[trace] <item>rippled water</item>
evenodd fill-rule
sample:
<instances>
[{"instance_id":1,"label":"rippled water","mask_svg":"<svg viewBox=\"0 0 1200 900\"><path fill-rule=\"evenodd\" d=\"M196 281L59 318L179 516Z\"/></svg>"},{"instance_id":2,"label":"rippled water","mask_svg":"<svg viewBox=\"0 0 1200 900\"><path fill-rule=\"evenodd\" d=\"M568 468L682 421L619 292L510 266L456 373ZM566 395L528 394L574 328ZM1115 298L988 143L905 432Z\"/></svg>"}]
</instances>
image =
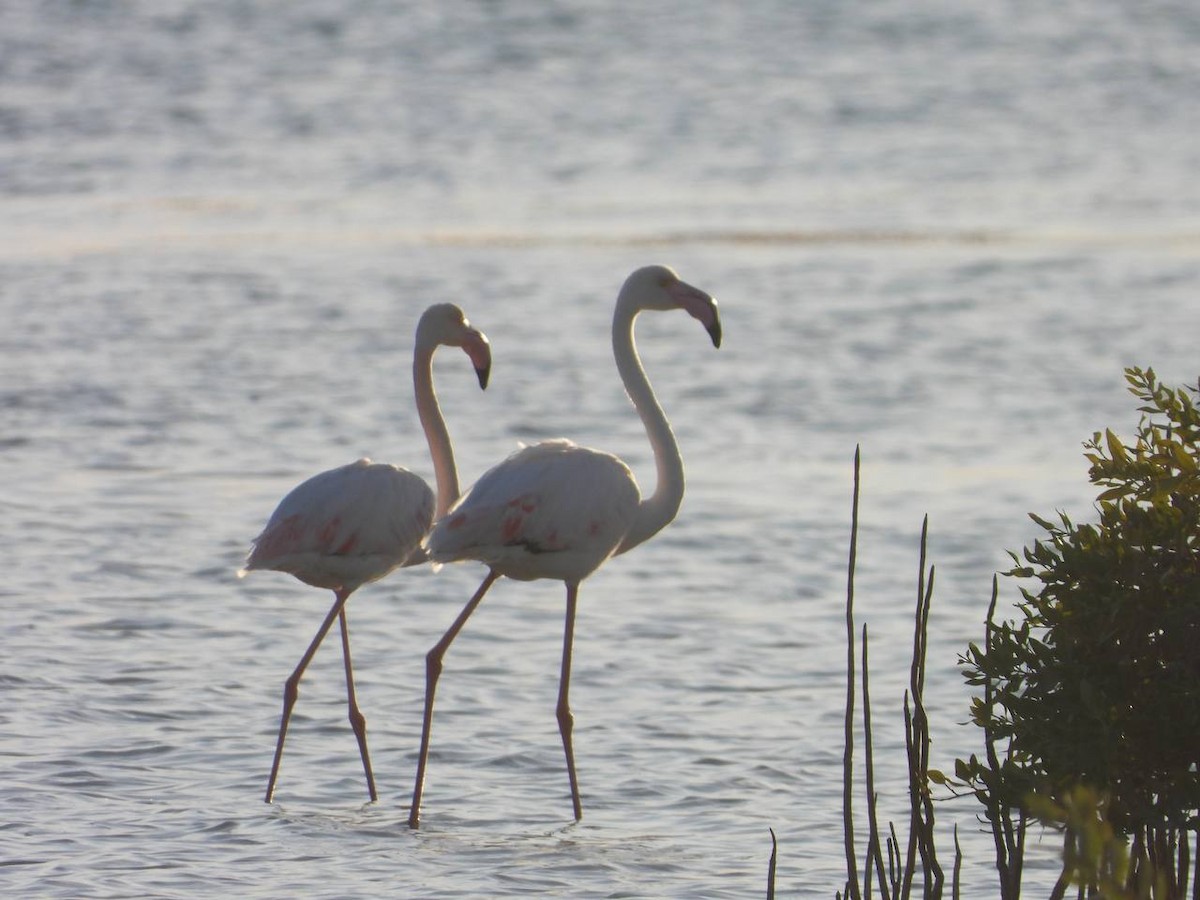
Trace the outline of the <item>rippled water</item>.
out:
<instances>
[{"instance_id":1,"label":"rippled water","mask_svg":"<svg viewBox=\"0 0 1200 900\"><path fill-rule=\"evenodd\" d=\"M1130 433L1137 417L1120 369L1152 364L1169 384L1195 380L1198 325L1200 18L1192 5L1097 3L1069 10L997 1L953 12L925 3L630 4L259 4L55 2L6 6L0 16L0 545L7 550L0 663L0 887L14 896L761 896L772 827L780 837L780 895L831 896L844 878L840 827L845 563L854 446L864 451L858 613L870 625L881 807L899 821L905 810L899 705L907 670L921 516L930 513L930 556L937 567L928 686L937 766L978 748L954 657L979 631L993 572L1036 533L1026 511L1090 513L1081 441L1105 425ZM484 393L457 353L438 357L437 378L465 483L522 441L562 435L623 454L646 484L654 476L645 439L616 379L607 339L612 297L628 270L660 260L721 299L726 341L718 352L686 316L644 315L638 345L685 454L689 488L678 520L649 544L607 565L583 588L572 693L585 818L574 825L553 712L563 612L562 585L500 583L446 658L421 832L405 828L419 734L424 656L483 574L474 566L403 572L360 591L348 607L380 798L370 805L347 722L337 643L319 653L304 683L274 805L262 803L283 683L332 599L274 572L234 577L250 540L284 492L309 474L368 454L433 476L409 396L412 328L427 302L458 301L492 339L496 368ZM939 805L940 823L963 831L969 897L994 894L990 847L965 804ZM1053 879L1053 837L1033 850L1030 894Z\"/></svg>"}]
</instances>

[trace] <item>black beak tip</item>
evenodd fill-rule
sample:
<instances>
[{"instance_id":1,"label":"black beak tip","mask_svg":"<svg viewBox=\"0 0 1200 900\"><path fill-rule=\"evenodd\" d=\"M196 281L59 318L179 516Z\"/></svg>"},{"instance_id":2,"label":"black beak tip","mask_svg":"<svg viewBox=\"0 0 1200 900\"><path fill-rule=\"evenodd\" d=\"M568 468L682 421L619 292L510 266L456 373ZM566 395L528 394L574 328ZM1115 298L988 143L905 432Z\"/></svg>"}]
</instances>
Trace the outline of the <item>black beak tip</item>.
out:
<instances>
[{"instance_id":1,"label":"black beak tip","mask_svg":"<svg viewBox=\"0 0 1200 900\"><path fill-rule=\"evenodd\" d=\"M715 320L707 329L709 335L715 348L719 348L721 344L722 334L721 326L719 320Z\"/></svg>"},{"instance_id":2,"label":"black beak tip","mask_svg":"<svg viewBox=\"0 0 1200 900\"><path fill-rule=\"evenodd\" d=\"M477 368L476 372L480 388L486 390L488 384L490 373L490 367L483 368Z\"/></svg>"}]
</instances>

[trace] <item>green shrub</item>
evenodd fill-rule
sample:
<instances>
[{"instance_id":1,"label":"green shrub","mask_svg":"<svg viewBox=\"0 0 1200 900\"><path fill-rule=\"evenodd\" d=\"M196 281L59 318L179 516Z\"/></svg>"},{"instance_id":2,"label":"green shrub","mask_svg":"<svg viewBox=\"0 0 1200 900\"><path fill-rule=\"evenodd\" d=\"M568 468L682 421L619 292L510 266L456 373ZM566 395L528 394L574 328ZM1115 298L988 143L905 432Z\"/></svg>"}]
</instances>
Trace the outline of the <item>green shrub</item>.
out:
<instances>
[{"instance_id":1,"label":"green shrub","mask_svg":"<svg viewBox=\"0 0 1200 900\"><path fill-rule=\"evenodd\" d=\"M1045 797L1063 797L1081 783L1103 796L1108 822L1145 852L1151 866L1181 868L1185 885L1190 862L1173 850L1200 826L1200 423L1195 388L1171 389L1159 385L1153 370L1127 369L1131 392L1142 401L1142 416L1133 442L1127 445L1110 430L1084 443L1091 482L1101 489L1096 502L1097 524L1076 525L1062 512L1055 521L1031 516L1047 534L1017 556L1007 576L1036 583L1034 588L1021 587L1020 621L991 624L984 648L973 644L962 659L967 680L985 692L973 701L972 717L989 739L1007 748L1003 758L959 760L956 770L985 805L990 818L999 807L1028 809L1025 799L1032 790Z\"/></svg>"}]
</instances>

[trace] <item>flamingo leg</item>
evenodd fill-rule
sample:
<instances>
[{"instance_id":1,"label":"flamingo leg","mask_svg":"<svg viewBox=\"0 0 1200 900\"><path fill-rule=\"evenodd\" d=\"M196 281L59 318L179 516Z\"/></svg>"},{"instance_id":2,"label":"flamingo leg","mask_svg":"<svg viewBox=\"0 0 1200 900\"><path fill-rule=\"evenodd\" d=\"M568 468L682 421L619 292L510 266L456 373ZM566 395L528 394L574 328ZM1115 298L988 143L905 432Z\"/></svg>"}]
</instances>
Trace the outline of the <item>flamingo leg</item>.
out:
<instances>
[{"instance_id":1,"label":"flamingo leg","mask_svg":"<svg viewBox=\"0 0 1200 900\"><path fill-rule=\"evenodd\" d=\"M413 830L419 827L420 806L422 796L431 736L431 729L436 685L442 670L442 660L448 648L479 604L490 587L501 575L491 569L475 593L443 636L426 656L426 692L423 721L423 726L416 780L408 824Z\"/></svg>"},{"instance_id":2,"label":"flamingo leg","mask_svg":"<svg viewBox=\"0 0 1200 900\"><path fill-rule=\"evenodd\" d=\"M572 656L573 634L576 615L578 584L567 582L567 604L564 635L562 662L557 710L557 718L564 748L572 797L574 815L577 822L582 818L582 809L575 763L572 738L573 728L573 717L569 703L569 690Z\"/></svg>"},{"instance_id":3,"label":"flamingo leg","mask_svg":"<svg viewBox=\"0 0 1200 900\"><path fill-rule=\"evenodd\" d=\"M350 594L347 590L335 591L335 601L308 648L293 672L285 682L281 723L272 767L265 796L265 802L271 803L278 775L286 734L292 711L298 696L298 683L336 617L341 613Z\"/></svg>"},{"instance_id":4,"label":"flamingo leg","mask_svg":"<svg viewBox=\"0 0 1200 900\"><path fill-rule=\"evenodd\" d=\"M369 794L371 801L377 801L377 793L368 751L366 736L366 721L357 704L352 668L347 620L343 606L339 614L347 688L349 709L349 718L358 743L366 777Z\"/></svg>"}]
</instances>

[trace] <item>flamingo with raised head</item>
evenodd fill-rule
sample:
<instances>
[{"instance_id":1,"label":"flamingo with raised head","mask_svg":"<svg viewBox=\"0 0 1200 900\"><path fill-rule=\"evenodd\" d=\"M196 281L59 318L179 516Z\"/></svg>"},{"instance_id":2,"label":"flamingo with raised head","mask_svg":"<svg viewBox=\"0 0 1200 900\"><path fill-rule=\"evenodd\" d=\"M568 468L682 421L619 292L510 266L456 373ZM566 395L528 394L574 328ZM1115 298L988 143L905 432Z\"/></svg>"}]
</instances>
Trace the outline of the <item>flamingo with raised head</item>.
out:
<instances>
[{"instance_id":1,"label":"flamingo with raised head","mask_svg":"<svg viewBox=\"0 0 1200 900\"><path fill-rule=\"evenodd\" d=\"M421 543L436 518L444 515L460 495L451 442L433 387L432 359L438 345L459 346L473 362L481 388L486 388L492 358L486 335L471 326L461 309L451 304L435 304L424 312L416 329L413 370L416 405L434 464L437 497L422 478L403 468L364 459L320 473L300 484L284 497L257 538L239 576L257 568L288 572L306 584L332 590L336 599L312 641L285 684L281 722L265 802L272 802L287 730L301 678L336 617L340 622L350 721L358 743L371 801L378 799L366 741L366 723L356 701L345 606L351 594L364 584L379 580L400 566L416 565L429 559Z\"/></svg>"},{"instance_id":2,"label":"flamingo with raised head","mask_svg":"<svg viewBox=\"0 0 1200 900\"><path fill-rule=\"evenodd\" d=\"M503 575L516 580L561 579L566 585L566 614L557 711L557 718L565 754L575 819L583 817L572 741L573 719L568 698L578 585L610 557L627 551L650 538L675 518L684 493L684 468L673 432L658 402L636 352L633 333L635 317L643 310L685 310L706 328L715 347L720 347L721 333L716 300L684 282L667 266L650 266L633 271L619 291L612 326L612 344L618 372L646 430L656 460L657 484L653 494L643 499L630 468L616 456L557 439L522 448L483 475L458 504L435 524L425 543L435 563L477 559L490 567L485 579L453 623L427 655L423 728L409 826L418 828L429 749L435 692L446 651L493 583Z\"/></svg>"}]
</instances>

